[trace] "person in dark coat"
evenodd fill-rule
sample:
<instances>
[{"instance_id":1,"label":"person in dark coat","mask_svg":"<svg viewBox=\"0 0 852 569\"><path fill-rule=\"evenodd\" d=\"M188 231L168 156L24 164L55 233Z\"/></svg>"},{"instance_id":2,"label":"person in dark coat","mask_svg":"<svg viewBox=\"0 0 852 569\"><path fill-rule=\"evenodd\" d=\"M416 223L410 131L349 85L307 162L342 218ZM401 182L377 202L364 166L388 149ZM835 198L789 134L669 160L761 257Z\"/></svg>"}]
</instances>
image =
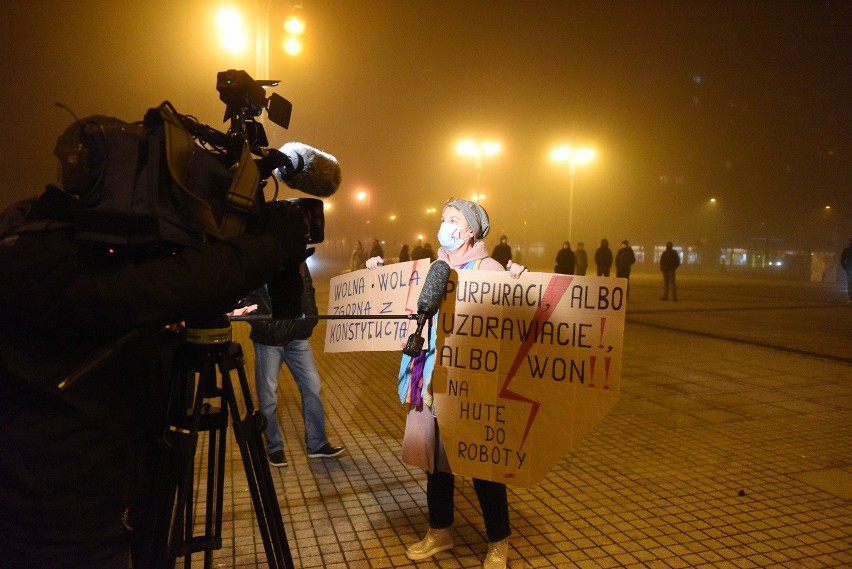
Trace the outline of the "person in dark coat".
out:
<instances>
[{"instance_id":1,"label":"person in dark coat","mask_svg":"<svg viewBox=\"0 0 852 569\"><path fill-rule=\"evenodd\" d=\"M365 264L367 257L367 252L360 241L357 241L350 260L350 271L354 271L365 268Z\"/></svg>"},{"instance_id":2,"label":"person in dark coat","mask_svg":"<svg viewBox=\"0 0 852 569\"><path fill-rule=\"evenodd\" d=\"M409 251L409 246L405 243L401 248L399 255L399 262L406 262L412 260Z\"/></svg>"},{"instance_id":3,"label":"person in dark coat","mask_svg":"<svg viewBox=\"0 0 852 569\"><path fill-rule=\"evenodd\" d=\"M378 239L373 239L370 251L367 258L371 258L377 256L383 257L384 255L383 249Z\"/></svg>"},{"instance_id":4,"label":"person in dark coat","mask_svg":"<svg viewBox=\"0 0 852 569\"><path fill-rule=\"evenodd\" d=\"M575 255L571 248L569 241L564 241L562 247L557 254L556 259L556 264L554 270L555 273L564 274L574 274L575 266Z\"/></svg>"},{"instance_id":5,"label":"person in dark coat","mask_svg":"<svg viewBox=\"0 0 852 569\"><path fill-rule=\"evenodd\" d=\"M596 251L594 257L597 269L597 276L602 276L609 277L611 268L613 263L613 256L607 239L602 239L600 247Z\"/></svg>"},{"instance_id":6,"label":"person in dark coat","mask_svg":"<svg viewBox=\"0 0 852 569\"><path fill-rule=\"evenodd\" d=\"M277 267L298 265L305 259L307 224L292 217L271 218L257 233L196 245L141 251L76 240L74 231L83 199L66 187L51 186L38 198L17 204L0 214L0 480L0 567L128 569L133 549L133 567L151 567L137 558L138 546L157 521L151 509L158 496L156 484L157 458L166 417L172 351L165 342L176 341L173 323L226 314L246 294L268 280Z\"/></svg>"},{"instance_id":7,"label":"person in dark coat","mask_svg":"<svg viewBox=\"0 0 852 569\"><path fill-rule=\"evenodd\" d=\"M840 264L846 274L849 302L852 302L852 239L850 239L849 246L844 249L841 254Z\"/></svg>"},{"instance_id":8,"label":"person in dark coat","mask_svg":"<svg viewBox=\"0 0 852 569\"><path fill-rule=\"evenodd\" d=\"M436 256L431 244L427 242L424 246L421 258L425 259L429 259L430 263L434 262L436 260Z\"/></svg>"},{"instance_id":9,"label":"person in dark coat","mask_svg":"<svg viewBox=\"0 0 852 569\"><path fill-rule=\"evenodd\" d=\"M673 301L677 302L677 289L675 275L677 269L681 263L679 255L677 251L673 249L673 242L667 242L665 251L661 254L660 261L660 269L663 275L664 281L664 294L660 300L668 300L670 289Z\"/></svg>"},{"instance_id":10,"label":"person in dark coat","mask_svg":"<svg viewBox=\"0 0 852 569\"><path fill-rule=\"evenodd\" d=\"M575 274L579 276L585 276L588 268L588 258L587 251L585 250L583 242L578 242L575 254Z\"/></svg>"},{"instance_id":11,"label":"person in dark coat","mask_svg":"<svg viewBox=\"0 0 852 569\"><path fill-rule=\"evenodd\" d=\"M629 279L632 266L636 262L635 254L628 241L626 240L621 242L620 247L615 257L616 277L621 278ZM629 295L629 284L628 282L627 294Z\"/></svg>"},{"instance_id":12,"label":"person in dark coat","mask_svg":"<svg viewBox=\"0 0 852 569\"><path fill-rule=\"evenodd\" d=\"M629 279L632 266L636 260L634 251L630 246L627 240L623 240L615 258L616 276L620 278L625 278Z\"/></svg>"},{"instance_id":13,"label":"person in dark coat","mask_svg":"<svg viewBox=\"0 0 852 569\"><path fill-rule=\"evenodd\" d=\"M505 268L512 257L512 250L508 243L507 236L502 234L499 244L494 247L491 257L501 263Z\"/></svg>"}]
</instances>

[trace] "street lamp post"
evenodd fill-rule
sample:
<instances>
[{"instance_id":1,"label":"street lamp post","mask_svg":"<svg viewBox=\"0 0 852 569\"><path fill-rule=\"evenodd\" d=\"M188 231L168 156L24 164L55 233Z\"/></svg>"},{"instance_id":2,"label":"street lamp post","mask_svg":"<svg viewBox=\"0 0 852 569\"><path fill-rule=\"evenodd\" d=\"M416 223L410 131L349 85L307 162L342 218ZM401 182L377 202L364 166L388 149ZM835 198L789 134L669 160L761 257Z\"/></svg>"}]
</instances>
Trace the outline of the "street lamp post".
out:
<instances>
[{"instance_id":1,"label":"street lamp post","mask_svg":"<svg viewBox=\"0 0 852 569\"><path fill-rule=\"evenodd\" d=\"M269 74L269 62L270 58L269 43L269 12L271 0L257 0L256 37L255 35L256 45L255 51L256 59L256 73L254 78L266 80L270 79Z\"/></svg>"},{"instance_id":2,"label":"street lamp post","mask_svg":"<svg viewBox=\"0 0 852 569\"><path fill-rule=\"evenodd\" d=\"M457 153L468 156L474 157L475 170L476 174L476 201L479 200L483 157L491 156L500 152L501 147L500 143L492 141L475 141L467 139L459 142L456 147Z\"/></svg>"},{"instance_id":3,"label":"street lamp post","mask_svg":"<svg viewBox=\"0 0 852 569\"><path fill-rule=\"evenodd\" d=\"M575 170L577 165L587 163L595 158L595 151L587 148L573 148L566 146L562 146L555 149L551 152L551 157L554 161L561 162L567 162L569 169L569 216L568 241L572 243L573 219L573 201Z\"/></svg>"}]
</instances>

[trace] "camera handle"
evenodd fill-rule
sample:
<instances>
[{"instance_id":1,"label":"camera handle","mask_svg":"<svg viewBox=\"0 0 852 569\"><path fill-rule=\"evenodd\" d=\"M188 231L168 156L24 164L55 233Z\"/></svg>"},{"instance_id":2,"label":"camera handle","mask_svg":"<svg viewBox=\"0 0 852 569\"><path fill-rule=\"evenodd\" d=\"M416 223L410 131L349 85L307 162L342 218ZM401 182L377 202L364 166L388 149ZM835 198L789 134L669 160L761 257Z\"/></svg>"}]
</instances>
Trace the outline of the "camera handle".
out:
<instances>
[{"instance_id":1,"label":"camera handle","mask_svg":"<svg viewBox=\"0 0 852 569\"><path fill-rule=\"evenodd\" d=\"M148 562L143 566L173 568L177 557L185 557L185 567L190 567L192 553L204 552L204 568L212 567L212 551L221 549L225 467L226 433L230 414L235 438L239 447L269 567L280 569L294 568L269 464L261 435L266 425L266 418L253 404L244 367L244 357L240 344L231 341L230 326L225 319L223 328L188 329L190 341L176 348L168 425L162 438L163 448L158 474L153 531L143 550ZM204 533L196 536L196 510L202 507L196 500L193 483L198 437L201 432L208 432L206 493L204 505ZM241 413L231 374L237 372L245 413Z\"/></svg>"}]
</instances>

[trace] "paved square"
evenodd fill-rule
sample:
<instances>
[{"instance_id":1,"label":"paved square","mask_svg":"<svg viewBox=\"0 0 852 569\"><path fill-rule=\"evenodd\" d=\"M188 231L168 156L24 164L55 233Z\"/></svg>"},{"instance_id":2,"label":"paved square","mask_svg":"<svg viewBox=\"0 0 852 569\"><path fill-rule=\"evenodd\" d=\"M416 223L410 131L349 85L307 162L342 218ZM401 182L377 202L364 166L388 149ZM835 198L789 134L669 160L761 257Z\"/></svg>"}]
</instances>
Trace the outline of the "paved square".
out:
<instances>
[{"instance_id":1,"label":"paved square","mask_svg":"<svg viewBox=\"0 0 852 569\"><path fill-rule=\"evenodd\" d=\"M510 567L739 567L852 567L852 365L842 357L852 342L844 329L825 329L825 338L799 342L789 333L777 348L767 347L791 311L809 319L852 320L852 306L825 304L818 298L801 300L792 295L775 310L765 310L740 331L725 310L711 311L714 287L698 278L680 282L680 303L659 303L656 279L631 283L621 399L612 413L533 490L508 488L512 527ZM405 412L396 398L397 352L323 354L324 321L311 338L321 375L330 442L346 446L348 453L338 460L307 459L298 394L286 368L282 373L279 410L290 467L272 469L296 568L480 567L487 546L473 486L466 479L457 481L455 549L415 565L404 556L406 546L418 540L427 528L424 474L399 460ZM230 440L223 548L213 553L214 567L265 567L267 562L257 530L240 455ZM244 344L249 378L254 378L247 324L234 323L235 340ZM836 356L819 358L795 351L797 345L826 348ZM317 280L321 314L327 295L327 281ZM741 339L737 342L724 338L719 329ZM738 307L738 317L749 316L748 307Z\"/></svg>"}]
</instances>

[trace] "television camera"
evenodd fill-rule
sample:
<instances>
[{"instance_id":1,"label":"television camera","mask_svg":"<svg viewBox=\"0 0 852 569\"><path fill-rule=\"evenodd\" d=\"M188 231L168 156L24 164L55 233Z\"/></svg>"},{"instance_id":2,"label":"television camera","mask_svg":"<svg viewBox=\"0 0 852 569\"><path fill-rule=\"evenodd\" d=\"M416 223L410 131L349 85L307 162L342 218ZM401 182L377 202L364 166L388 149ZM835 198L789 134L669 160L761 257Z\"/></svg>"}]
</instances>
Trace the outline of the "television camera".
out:
<instances>
[{"instance_id":1,"label":"television camera","mask_svg":"<svg viewBox=\"0 0 852 569\"><path fill-rule=\"evenodd\" d=\"M193 553L204 553L204 565L210 567L212 550L221 548L226 430L230 419L240 452L269 566L290 569L293 563L261 434L267 422L253 404L239 344L232 341L229 317L220 315L186 323L187 341L176 349L171 381L170 412L162 439L163 454L159 464L152 530L141 550L144 565L173 568L177 557L185 556L188 567ZM230 70L218 73L217 86L230 126L224 134L187 116L178 114L168 102L148 112L145 121L156 135L161 124L172 194L181 199L180 212L190 212L191 225L181 228L183 233L170 232L183 239L225 238L267 223L298 223L304 225L306 244L322 243L324 236L323 203L316 198L265 201L266 180L274 175L277 191L278 180L313 196L324 197L334 194L340 182L340 168L333 156L301 143L287 143L279 149L266 148L268 141L259 117L265 109L270 120L287 129L293 105L275 93L267 97L264 89L278 81L255 81L244 71ZM268 284L275 318L301 317L302 279L296 266L279 267ZM195 457L200 433L207 433L207 477L203 524L196 521ZM238 382L234 384L230 375L236 371ZM173 228L161 223L159 227L167 231ZM195 533L200 526L205 528L200 536Z\"/></svg>"},{"instance_id":2,"label":"television camera","mask_svg":"<svg viewBox=\"0 0 852 569\"><path fill-rule=\"evenodd\" d=\"M277 93L267 97L264 87L275 85L277 81L254 81L245 71L231 69L217 74L217 90L226 106L225 119L230 121L228 132L220 132L189 115L179 114L169 101L149 110L142 121L130 123L100 114L75 121L58 140L55 152L62 165L63 189L77 198L74 225L78 240L105 245L114 250L133 252L198 243L211 238L226 238L243 233L270 216L269 210L284 210L291 217L307 223L309 230L307 243L321 243L324 237L323 204L318 198L331 196L340 184L340 168L334 157L310 146L292 141L279 149L267 148L268 141L259 118L265 109L270 120L288 128L292 105ZM313 197L277 201L278 180ZM277 191L268 203L264 196L264 189L273 173Z\"/></svg>"}]
</instances>

